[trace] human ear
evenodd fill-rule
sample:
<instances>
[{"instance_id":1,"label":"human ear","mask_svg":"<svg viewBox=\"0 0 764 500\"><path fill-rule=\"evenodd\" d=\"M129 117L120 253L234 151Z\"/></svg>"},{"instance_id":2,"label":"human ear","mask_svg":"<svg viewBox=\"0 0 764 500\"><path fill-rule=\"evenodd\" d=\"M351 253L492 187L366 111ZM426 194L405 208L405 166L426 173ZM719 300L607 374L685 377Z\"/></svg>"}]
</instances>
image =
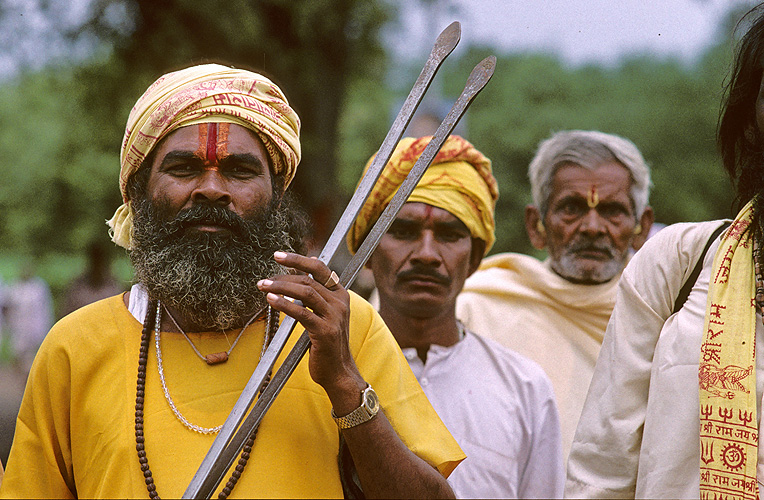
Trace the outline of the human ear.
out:
<instances>
[{"instance_id":1,"label":"human ear","mask_svg":"<svg viewBox=\"0 0 764 500\"><path fill-rule=\"evenodd\" d=\"M472 238L472 246L470 256L470 261L469 272L468 276L472 275L478 268L480 264L485 253L486 242L481 239L477 238Z\"/></svg>"},{"instance_id":2,"label":"human ear","mask_svg":"<svg viewBox=\"0 0 764 500\"><path fill-rule=\"evenodd\" d=\"M374 258L376 252L376 248L367 259L363 267L366 269L372 270L372 262Z\"/></svg>"},{"instance_id":3,"label":"human ear","mask_svg":"<svg viewBox=\"0 0 764 500\"><path fill-rule=\"evenodd\" d=\"M547 241L546 231L538 208L533 205L527 205L525 208L525 226L531 243L536 249L540 250L546 247Z\"/></svg>"},{"instance_id":4,"label":"human ear","mask_svg":"<svg viewBox=\"0 0 764 500\"><path fill-rule=\"evenodd\" d=\"M654 213L651 207L647 205L635 229L634 236L632 240L631 245L634 250L639 250L646 241L649 235L650 230L654 221ZM639 227L639 231L635 230Z\"/></svg>"}]
</instances>

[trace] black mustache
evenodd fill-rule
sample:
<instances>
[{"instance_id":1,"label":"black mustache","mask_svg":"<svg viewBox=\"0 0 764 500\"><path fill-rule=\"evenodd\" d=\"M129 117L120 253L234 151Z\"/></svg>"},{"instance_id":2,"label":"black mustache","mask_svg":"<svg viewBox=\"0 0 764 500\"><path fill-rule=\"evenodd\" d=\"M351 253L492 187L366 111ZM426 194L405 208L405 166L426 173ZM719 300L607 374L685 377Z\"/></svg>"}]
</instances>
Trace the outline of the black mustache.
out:
<instances>
[{"instance_id":1,"label":"black mustache","mask_svg":"<svg viewBox=\"0 0 764 500\"><path fill-rule=\"evenodd\" d=\"M230 230L237 231L244 230L245 224L244 219L232 211L224 208L210 205L200 204L180 211L174 219L170 223L173 230L180 230L193 225L212 225L224 227Z\"/></svg>"},{"instance_id":2,"label":"black mustache","mask_svg":"<svg viewBox=\"0 0 764 500\"><path fill-rule=\"evenodd\" d=\"M397 277L402 280L421 277L429 278L436 282L447 286L451 281L449 277L437 272L431 268L420 266L398 273Z\"/></svg>"}]
</instances>

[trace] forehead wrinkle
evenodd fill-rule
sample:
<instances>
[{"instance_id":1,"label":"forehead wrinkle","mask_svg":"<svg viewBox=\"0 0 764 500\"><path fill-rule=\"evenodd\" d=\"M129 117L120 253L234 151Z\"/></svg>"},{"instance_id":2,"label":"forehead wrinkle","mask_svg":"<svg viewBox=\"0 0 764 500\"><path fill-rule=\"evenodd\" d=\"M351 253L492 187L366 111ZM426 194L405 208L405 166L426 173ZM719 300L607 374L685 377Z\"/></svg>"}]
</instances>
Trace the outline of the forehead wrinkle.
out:
<instances>
[{"instance_id":1,"label":"forehead wrinkle","mask_svg":"<svg viewBox=\"0 0 764 500\"><path fill-rule=\"evenodd\" d=\"M422 228L427 225L428 221L436 229L454 229L463 230L469 233L469 228L457 217L453 216L453 220L439 220L433 213L422 217L409 215L397 216L393 223L396 224L411 226Z\"/></svg>"},{"instance_id":2,"label":"forehead wrinkle","mask_svg":"<svg viewBox=\"0 0 764 500\"><path fill-rule=\"evenodd\" d=\"M452 229L457 229L464 230L470 232L468 227L462 221L455 217L455 220L449 221L436 221L435 226Z\"/></svg>"},{"instance_id":3,"label":"forehead wrinkle","mask_svg":"<svg viewBox=\"0 0 764 500\"><path fill-rule=\"evenodd\" d=\"M589 200L596 192L596 197L600 203L606 200L617 200L620 198L627 200L631 200L631 194L629 190L622 189L618 186L614 186L597 182L582 185L575 183L562 187L555 192L549 199L550 203L555 201L574 197Z\"/></svg>"}]
</instances>

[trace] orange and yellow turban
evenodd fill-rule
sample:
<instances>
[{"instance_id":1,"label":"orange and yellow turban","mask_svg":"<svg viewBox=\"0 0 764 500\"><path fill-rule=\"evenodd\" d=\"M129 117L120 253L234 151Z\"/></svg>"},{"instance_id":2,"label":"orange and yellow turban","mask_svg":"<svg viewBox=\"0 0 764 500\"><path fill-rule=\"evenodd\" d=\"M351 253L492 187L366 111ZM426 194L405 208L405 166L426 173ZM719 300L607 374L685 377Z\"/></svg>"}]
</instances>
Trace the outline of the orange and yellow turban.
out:
<instances>
[{"instance_id":1,"label":"orange and yellow turban","mask_svg":"<svg viewBox=\"0 0 764 500\"><path fill-rule=\"evenodd\" d=\"M132 242L132 211L126 187L128 178L135 173L153 148L171 132L181 127L207 122L227 122L241 125L255 132L261 139L268 153L274 174L285 176L285 188L294 176L301 154L299 137L300 121L280 89L266 77L249 71L212 64L203 64L166 74L151 85L136 103L129 115L120 155L120 187L124 202L108 223L113 242L130 250Z\"/></svg>"},{"instance_id":2,"label":"orange and yellow turban","mask_svg":"<svg viewBox=\"0 0 764 500\"><path fill-rule=\"evenodd\" d=\"M408 202L421 202L446 210L455 216L469 228L472 237L486 241L486 254L495 241L494 209L498 195L498 185L492 174L491 161L464 139L458 136L450 136L441 149L409 198ZM347 243L352 254L356 252L366 235L383 211L432 138L428 136L417 139L404 138L399 143L348 234ZM374 158L371 158L364 169L364 174Z\"/></svg>"}]
</instances>

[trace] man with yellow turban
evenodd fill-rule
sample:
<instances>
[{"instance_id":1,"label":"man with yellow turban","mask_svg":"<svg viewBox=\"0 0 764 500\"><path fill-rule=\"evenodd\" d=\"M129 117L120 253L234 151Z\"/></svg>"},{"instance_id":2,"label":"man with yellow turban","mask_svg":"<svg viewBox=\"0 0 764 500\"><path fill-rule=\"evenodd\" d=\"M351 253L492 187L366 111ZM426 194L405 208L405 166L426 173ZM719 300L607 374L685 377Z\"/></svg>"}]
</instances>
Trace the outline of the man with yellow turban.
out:
<instances>
[{"instance_id":1,"label":"man with yellow turban","mask_svg":"<svg viewBox=\"0 0 764 500\"><path fill-rule=\"evenodd\" d=\"M109 222L113 241L129 250L137 281L129 292L79 309L54 326L40 350L30 374L0 496L36 498L181 497L273 335L282 312L300 322L276 364L276 370L305 328L313 345L246 444L237 464L217 490L221 497L341 497L345 491L380 497L449 497L454 495L445 478L465 456L426 399L383 321L366 302L345 290L323 262L294 253L304 233L285 193L300 159L299 119L276 84L256 73L215 65L199 65L162 76L146 91L130 113L122 146L120 185L125 202Z\"/></svg>"},{"instance_id":2,"label":"man with yellow turban","mask_svg":"<svg viewBox=\"0 0 764 500\"><path fill-rule=\"evenodd\" d=\"M489 160L468 142L457 136L450 136L380 242L369 261L379 294L379 312L392 332L427 396L468 457L447 479L459 498L561 498L564 476L561 453L559 422L551 383L538 365L490 340L471 333L455 316L455 302L466 278L474 271L494 241L494 209L498 191ZM348 235L348 247L355 252L431 139L426 138L401 140Z\"/></svg>"}]
</instances>

